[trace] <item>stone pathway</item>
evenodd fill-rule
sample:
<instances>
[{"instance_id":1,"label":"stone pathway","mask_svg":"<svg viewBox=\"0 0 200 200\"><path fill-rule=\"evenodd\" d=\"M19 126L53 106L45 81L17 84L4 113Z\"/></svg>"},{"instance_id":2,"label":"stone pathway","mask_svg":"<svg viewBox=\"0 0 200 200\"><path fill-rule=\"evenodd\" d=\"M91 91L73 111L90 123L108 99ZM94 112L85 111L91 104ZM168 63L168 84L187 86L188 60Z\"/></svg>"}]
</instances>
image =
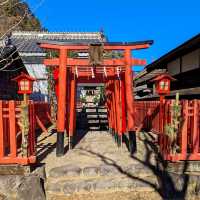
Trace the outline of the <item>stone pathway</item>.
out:
<instances>
[{"instance_id":1,"label":"stone pathway","mask_svg":"<svg viewBox=\"0 0 200 200\"><path fill-rule=\"evenodd\" d=\"M121 148L118 148L110 134L105 131L95 131L87 133L73 150L67 152L64 157L57 158L55 155L55 148L42 160L46 164L47 182L45 187L48 199L92 199L105 199L105 196L110 196L110 199L117 199L120 195L122 200L137 199L144 199L144 192L150 194L151 194L152 199L160 199L159 195L155 192L155 188L157 185L157 179L152 171L146 166L136 159L131 157L125 145ZM47 137L49 141L48 145L54 146L56 135L53 134L49 137ZM138 156L144 157L145 149L140 145ZM154 158L150 156L151 162L154 162ZM66 140L66 146L67 144L67 138Z\"/></svg>"}]
</instances>

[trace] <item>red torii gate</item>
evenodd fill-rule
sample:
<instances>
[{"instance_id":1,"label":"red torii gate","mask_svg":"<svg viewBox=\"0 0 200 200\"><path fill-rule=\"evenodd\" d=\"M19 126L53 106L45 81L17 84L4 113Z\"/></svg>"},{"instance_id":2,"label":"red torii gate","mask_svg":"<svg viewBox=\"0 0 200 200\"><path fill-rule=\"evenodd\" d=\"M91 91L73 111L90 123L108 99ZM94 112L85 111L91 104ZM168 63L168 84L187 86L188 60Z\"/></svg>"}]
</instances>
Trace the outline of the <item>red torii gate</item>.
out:
<instances>
[{"instance_id":1,"label":"red torii gate","mask_svg":"<svg viewBox=\"0 0 200 200\"><path fill-rule=\"evenodd\" d=\"M58 66L58 89L59 93L58 98L57 127L57 142L56 155L61 157L64 153L64 131L67 130L71 141L76 128L75 126L76 120L76 89L77 83L105 83L108 114L108 119L109 129L113 134L117 136L118 144L121 145L123 133L128 132L133 135L135 131L134 120L134 109L133 86L133 73L131 67L135 65L145 65L147 60L143 60L132 58L131 50L136 50L148 48L154 41L147 41L123 43L116 43L112 42L108 43L102 43L104 47L104 50L109 51L118 50L123 51L123 58L117 59L104 59L101 65L95 66L91 71L92 66L90 64L88 59L74 59L67 56L69 51L89 51L89 44L83 43L70 43L49 41L45 41L40 43L40 46L45 49L50 49L59 51L59 58L44 59L44 64L47 66Z\"/></svg>"}]
</instances>

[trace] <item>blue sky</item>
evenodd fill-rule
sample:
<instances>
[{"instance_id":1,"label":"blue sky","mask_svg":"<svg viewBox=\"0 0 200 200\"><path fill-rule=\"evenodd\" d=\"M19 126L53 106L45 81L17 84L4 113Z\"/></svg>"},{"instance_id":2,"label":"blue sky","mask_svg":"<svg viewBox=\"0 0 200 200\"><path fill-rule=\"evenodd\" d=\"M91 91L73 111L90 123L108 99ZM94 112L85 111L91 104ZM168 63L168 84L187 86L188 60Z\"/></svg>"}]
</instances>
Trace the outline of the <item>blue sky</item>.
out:
<instances>
[{"instance_id":1,"label":"blue sky","mask_svg":"<svg viewBox=\"0 0 200 200\"><path fill-rule=\"evenodd\" d=\"M177 46L200 32L200 0L56 0L44 0L41 6L37 8L37 4L42 0L26 0L30 5L35 14L41 21L44 27L45 27L50 31L98 31L102 28L110 41L130 41L147 40L151 39L154 40L154 44L150 49L134 52L132 53L139 58L146 58L149 64L150 63Z\"/></svg>"}]
</instances>

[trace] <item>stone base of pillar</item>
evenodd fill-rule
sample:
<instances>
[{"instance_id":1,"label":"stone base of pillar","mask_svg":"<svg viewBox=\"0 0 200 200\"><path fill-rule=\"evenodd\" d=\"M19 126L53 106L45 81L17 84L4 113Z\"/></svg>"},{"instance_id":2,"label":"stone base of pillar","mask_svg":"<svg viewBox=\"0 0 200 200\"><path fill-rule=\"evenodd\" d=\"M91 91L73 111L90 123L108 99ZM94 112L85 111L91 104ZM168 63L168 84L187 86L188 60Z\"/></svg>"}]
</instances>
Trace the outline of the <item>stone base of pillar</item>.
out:
<instances>
[{"instance_id":1,"label":"stone base of pillar","mask_svg":"<svg viewBox=\"0 0 200 200\"><path fill-rule=\"evenodd\" d=\"M56 156L59 157L64 155L64 132L57 132L57 136L56 151Z\"/></svg>"},{"instance_id":2,"label":"stone base of pillar","mask_svg":"<svg viewBox=\"0 0 200 200\"><path fill-rule=\"evenodd\" d=\"M115 129L111 129L111 134L114 139L114 137L115 131L113 130Z\"/></svg>"},{"instance_id":3,"label":"stone base of pillar","mask_svg":"<svg viewBox=\"0 0 200 200\"><path fill-rule=\"evenodd\" d=\"M118 137L117 139L118 133L114 132L114 140L117 144L118 139Z\"/></svg>"},{"instance_id":4,"label":"stone base of pillar","mask_svg":"<svg viewBox=\"0 0 200 200\"><path fill-rule=\"evenodd\" d=\"M121 147L122 145L122 135L119 135L117 136L118 140L117 138L117 143L118 147Z\"/></svg>"},{"instance_id":5,"label":"stone base of pillar","mask_svg":"<svg viewBox=\"0 0 200 200\"><path fill-rule=\"evenodd\" d=\"M74 137L73 136L69 136L69 149L73 149L74 145Z\"/></svg>"},{"instance_id":6,"label":"stone base of pillar","mask_svg":"<svg viewBox=\"0 0 200 200\"><path fill-rule=\"evenodd\" d=\"M137 149L136 136L136 132L134 131L130 131L128 132L129 138L129 150L131 155L134 155L132 154L136 153Z\"/></svg>"}]
</instances>

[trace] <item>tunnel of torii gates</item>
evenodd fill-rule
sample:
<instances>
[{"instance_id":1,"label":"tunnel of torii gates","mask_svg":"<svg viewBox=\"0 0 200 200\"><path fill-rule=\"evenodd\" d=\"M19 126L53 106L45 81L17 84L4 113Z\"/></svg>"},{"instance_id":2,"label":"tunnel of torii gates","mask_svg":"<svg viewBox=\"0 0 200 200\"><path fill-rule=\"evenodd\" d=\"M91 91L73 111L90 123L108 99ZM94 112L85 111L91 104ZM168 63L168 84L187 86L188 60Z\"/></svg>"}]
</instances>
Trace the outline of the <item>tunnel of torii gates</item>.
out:
<instances>
[{"instance_id":1,"label":"tunnel of torii gates","mask_svg":"<svg viewBox=\"0 0 200 200\"><path fill-rule=\"evenodd\" d=\"M73 137L76 130L76 95L77 83L104 83L105 85L106 104L108 112L108 125L111 132L117 136L119 147L122 142L122 137L124 133L128 133L130 135L135 135L134 116L133 78L132 66L142 66L146 64L146 60L133 58L132 55L132 50L146 49L154 42L150 41L130 42L125 43L120 42L116 43L112 42L102 44L105 51L119 51L123 52L122 58L113 59L103 59L103 61L100 65L92 66L90 63L88 58L83 59L73 58L68 58L67 56L69 51L89 51L89 44L83 44L56 42L44 41L40 43L41 47L48 50L55 50L59 52L59 57L46 59L44 60L44 64L49 67L57 67L58 73L58 99L57 122L57 136L56 155L60 156L64 155L64 133L67 132L71 141L73 140Z\"/></svg>"}]
</instances>

